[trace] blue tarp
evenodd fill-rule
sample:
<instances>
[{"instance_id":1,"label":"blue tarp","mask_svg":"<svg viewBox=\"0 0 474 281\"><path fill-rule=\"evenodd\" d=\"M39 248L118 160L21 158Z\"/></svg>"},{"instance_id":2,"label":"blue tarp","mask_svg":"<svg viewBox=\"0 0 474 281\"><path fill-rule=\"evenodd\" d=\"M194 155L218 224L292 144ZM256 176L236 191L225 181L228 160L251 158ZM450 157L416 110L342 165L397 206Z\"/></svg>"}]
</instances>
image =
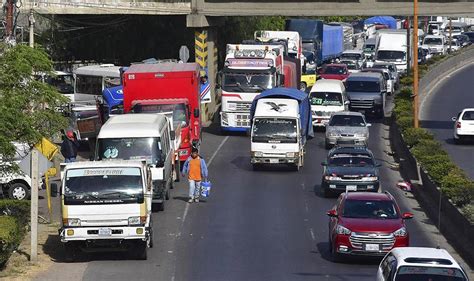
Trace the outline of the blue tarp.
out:
<instances>
[{"instance_id":1,"label":"blue tarp","mask_svg":"<svg viewBox=\"0 0 474 281\"><path fill-rule=\"evenodd\" d=\"M103 97L107 103L110 109L111 108L123 104L123 87L121 86L114 86L116 87L105 88L102 94Z\"/></svg>"},{"instance_id":2,"label":"blue tarp","mask_svg":"<svg viewBox=\"0 0 474 281\"><path fill-rule=\"evenodd\" d=\"M302 126L301 132L304 139L310 139L314 137L311 108L309 100L309 96L304 92L296 89L290 88L276 88L264 91L256 97L254 99L251 106L251 121L253 118L258 100L264 98L284 98L297 100L299 104L300 108L300 119Z\"/></svg>"},{"instance_id":3,"label":"blue tarp","mask_svg":"<svg viewBox=\"0 0 474 281\"><path fill-rule=\"evenodd\" d=\"M328 61L335 58L340 56L344 50L343 48L344 42L344 36L343 27L339 25L340 26L333 26L324 24L323 27L323 32L322 55L322 61Z\"/></svg>"},{"instance_id":4,"label":"blue tarp","mask_svg":"<svg viewBox=\"0 0 474 281\"><path fill-rule=\"evenodd\" d=\"M390 16L375 16L370 18L369 18L364 21L364 24L380 24L387 25L389 29L397 29L397 20L394 18Z\"/></svg>"}]
</instances>

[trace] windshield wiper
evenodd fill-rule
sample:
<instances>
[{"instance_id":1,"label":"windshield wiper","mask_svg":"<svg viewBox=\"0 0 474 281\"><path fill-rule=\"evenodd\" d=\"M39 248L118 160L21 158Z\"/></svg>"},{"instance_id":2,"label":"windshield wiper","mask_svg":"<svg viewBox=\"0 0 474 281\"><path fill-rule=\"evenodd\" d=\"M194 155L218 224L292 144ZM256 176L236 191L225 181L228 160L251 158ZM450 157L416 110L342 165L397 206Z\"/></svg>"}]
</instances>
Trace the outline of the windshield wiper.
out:
<instances>
[{"instance_id":1,"label":"windshield wiper","mask_svg":"<svg viewBox=\"0 0 474 281\"><path fill-rule=\"evenodd\" d=\"M91 193L81 192L71 192L67 194L64 195L69 198L74 196L81 195L86 196L90 198L93 198L98 200L100 198L95 195L89 194Z\"/></svg>"},{"instance_id":2,"label":"windshield wiper","mask_svg":"<svg viewBox=\"0 0 474 281\"><path fill-rule=\"evenodd\" d=\"M112 192L101 194L101 196L106 196L106 197L114 195L119 195L119 197L122 197L124 194L127 198L128 197L136 198L138 196L135 194L133 194L121 191L114 191L116 192Z\"/></svg>"}]
</instances>

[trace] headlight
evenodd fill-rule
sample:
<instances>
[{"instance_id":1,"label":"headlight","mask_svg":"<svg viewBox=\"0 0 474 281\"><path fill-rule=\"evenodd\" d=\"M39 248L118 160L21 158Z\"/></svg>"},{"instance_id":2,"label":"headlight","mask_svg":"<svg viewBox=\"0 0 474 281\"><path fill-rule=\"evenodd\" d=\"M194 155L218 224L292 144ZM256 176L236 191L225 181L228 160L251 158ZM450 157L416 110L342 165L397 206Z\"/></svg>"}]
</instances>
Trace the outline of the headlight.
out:
<instances>
[{"instance_id":1,"label":"headlight","mask_svg":"<svg viewBox=\"0 0 474 281\"><path fill-rule=\"evenodd\" d=\"M360 137L358 138L365 137L363 138L367 137L368 133L358 133L354 135L356 136L354 137Z\"/></svg>"},{"instance_id":2,"label":"headlight","mask_svg":"<svg viewBox=\"0 0 474 281\"><path fill-rule=\"evenodd\" d=\"M287 152L286 155L286 157L293 158L293 157L297 157L298 155L298 153L296 152Z\"/></svg>"},{"instance_id":3,"label":"headlight","mask_svg":"<svg viewBox=\"0 0 474 281\"><path fill-rule=\"evenodd\" d=\"M134 216L136 217L129 217L128 220L128 224L131 225L140 225L141 223L141 218L138 216Z\"/></svg>"},{"instance_id":4,"label":"headlight","mask_svg":"<svg viewBox=\"0 0 474 281\"><path fill-rule=\"evenodd\" d=\"M237 108L237 104L235 103L228 103L228 110L235 111Z\"/></svg>"},{"instance_id":5,"label":"headlight","mask_svg":"<svg viewBox=\"0 0 474 281\"><path fill-rule=\"evenodd\" d=\"M399 237L403 237L407 236L407 232L405 227L403 227L399 229L394 232L393 231L393 235Z\"/></svg>"},{"instance_id":6,"label":"headlight","mask_svg":"<svg viewBox=\"0 0 474 281\"><path fill-rule=\"evenodd\" d=\"M350 230L346 228L341 225L337 225L336 228L336 233L340 235L350 235L351 233L351 231Z\"/></svg>"},{"instance_id":7,"label":"headlight","mask_svg":"<svg viewBox=\"0 0 474 281\"><path fill-rule=\"evenodd\" d=\"M325 180L330 181L340 181L341 179L342 178L337 176L333 174L331 175L327 175L323 178L325 178Z\"/></svg>"},{"instance_id":8,"label":"headlight","mask_svg":"<svg viewBox=\"0 0 474 281\"><path fill-rule=\"evenodd\" d=\"M257 157L262 157L263 156L263 152L259 151L253 151L251 152L252 156Z\"/></svg>"},{"instance_id":9,"label":"headlight","mask_svg":"<svg viewBox=\"0 0 474 281\"><path fill-rule=\"evenodd\" d=\"M81 225L81 220L77 218L68 218L67 221L67 226L74 227L82 226Z\"/></svg>"},{"instance_id":10,"label":"headlight","mask_svg":"<svg viewBox=\"0 0 474 281\"><path fill-rule=\"evenodd\" d=\"M336 132L329 131L327 134L329 137L337 137L340 135Z\"/></svg>"},{"instance_id":11,"label":"headlight","mask_svg":"<svg viewBox=\"0 0 474 281\"><path fill-rule=\"evenodd\" d=\"M362 181L377 181L378 179L378 177L376 176L366 176L362 178Z\"/></svg>"}]
</instances>

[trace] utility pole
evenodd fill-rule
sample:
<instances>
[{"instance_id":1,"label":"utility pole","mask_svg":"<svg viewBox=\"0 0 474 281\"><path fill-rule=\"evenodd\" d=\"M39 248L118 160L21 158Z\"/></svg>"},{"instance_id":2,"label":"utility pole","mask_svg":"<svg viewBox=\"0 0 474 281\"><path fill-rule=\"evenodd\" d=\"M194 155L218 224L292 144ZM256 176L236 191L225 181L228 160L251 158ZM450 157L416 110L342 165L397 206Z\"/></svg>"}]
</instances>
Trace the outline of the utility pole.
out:
<instances>
[{"instance_id":1,"label":"utility pole","mask_svg":"<svg viewBox=\"0 0 474 281\"><path fill-rule=\"evenodd\" d=\"M39 153L37 149L31 149L31 180L32 184L31 189L31 209L30 213L31 217L31 243L30 262L35 263L37 262L38 246L38 200L39 178Z\"/></svg>"},{"instance_id":2,"label":"utility pole","mask_svg":"<svg viewBox=\"0 0 474 281\"><path fill-rule=\"evenodd\" d=\"M418 111L419 104L418 79L418 21L418 0L414 0L414 9L413 28L414 32L413 41L413 64L414 62L413 71L413 92L414 100L413 98L414 125L415 129L419 127Z\"/></svg>"},{"instance_id":3,"label":"utility pole","mask_svg":"<svg viewBox=\"0 0 474 281\"><path fill-rule=\"evenodd\" d=\"M14 0L7 0L7 5L6 20L6 24L5 41L9 42L12 39L13 35L13 16L14 4Z\"/></svg>"},{"instance_id":4,"label":"utility pole","mask_svg":"<svg viewBox=\"0 0 474 281\"><path fill-rule=\"evenodd\" d=\"M29 18L28 17L29 22L29 46L32 48L34 48L34 27L35 21L33 11L31 8Z\"/></svg>"},{"instance_id":5,"label":"utility pole","mask_svg":"<svg viewBox=\"0 0 474 281\"><path fill-rule=\"evenodd\" d=\"M407 45L407 75L409 74L411 66L410 67L410 62L411 56L410 51L409 53L411 43L410 40L410 31L411 25L410 18L409 15L406 19L406 23L407 23L405 27L407 28L406 34L407 38L406 37Z\"/></svg>"},{"instance_id":6,"label":"utility pole","mask_svg":"<svg viewBox=\"0 0 474 281\"><path fill-rule=\"evenodd\" d=\"M451 52L452 48L451 50L452 46L452 19L450 19L449 22L449 30L450 28L449 35L449 52Z\"/></svg>"}]
</instances>

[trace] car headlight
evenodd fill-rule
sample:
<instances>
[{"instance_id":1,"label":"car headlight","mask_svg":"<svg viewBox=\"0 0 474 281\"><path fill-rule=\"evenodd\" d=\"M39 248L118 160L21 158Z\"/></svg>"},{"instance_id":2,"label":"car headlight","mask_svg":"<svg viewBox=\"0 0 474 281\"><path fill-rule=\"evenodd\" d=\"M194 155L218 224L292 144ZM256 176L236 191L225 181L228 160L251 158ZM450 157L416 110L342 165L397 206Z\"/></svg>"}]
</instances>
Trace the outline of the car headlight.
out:
<instances>
[{"instance_id":1,"label":"car headlight","mask_svg":"<svg viewBox=\"0 0 474 281\"><path fill-rule=\"evenodd\" d=\"M368 136L368 133L356 133L355 136L356 137L362 138L363 137L364 138Z\"/></svg>"},{"instance_id":2,"label":"car headlight","mask_svg":"<svg viewBox=\"0 0 474 281\"><path fill-rule=\"evenodd\" d=\"M141 220L140 216L135 216L133 217L129 217L128 220L128 224L131 225L140 225L142 223Z\"/></svg>"},{"instance_id":3,"label":"car headlight","mask_svg":"<svg viewBox=\"0 0 474 281\"><path fill-rule=\"evenodd\" d=\"M77 218L68 218L67 221L67 226L73 227L77 227L81 226L81 220Z\"/></svg>"},{"instance_id":4,"label":"car headlight","mask_svg":"<svg viewBox=\"0 0 474 281\"><path fill-rule=\"evenodd\" d=\"M336 132L329 131L327 134L329 137L337 137L340 135Z\"/></svg>"},{"instance_id":5,"label":"car headlight","mask_svg":"<svg viewBox=\"0 0 474 281\"><path fill-rule=\"evenodd\" d=\"M407 231L405 227L403 227L399 229L394 232L393 233L394 236L399 237L403 237L407 236Z\"/></svg>"},{"instance_id":6,"label":"car headlight","mask_svg":"<svg viewBox=\"0 0 474 281\"><path fill-rule=\"evenodd\" d=\"M257 157L262 157L263 156L263 152L259 151L253 151L251 152L252 156Z\"/></svg>"},{"instance_id":7,"label":"car headlight","mask_svg":"<svg viewBox=\"0 0 474 281\"><path fill-rule=\"evenodd\" d=\"M292 158L293 157L297 157L298 155L298 153L296 152L287 152L286 155L286 157Z\"/></svg>"},{"instance_id":8,"label":"car headlight","mask_svg":"<svg viewBox=\"0 0 474 281\"><path fill-rule=\"evenodd\" d=\"M333 174L331 175L327 175L323 178L325 178L325 180L330 181L338 181L342 180L341 177L337 176Z\"/></svg>"},{"instance_id":9,"label":"car headlight","mask_svg":"<svg viewBox=\"0 0 474 281\"><path fill-rule=\"evenodd\" d=\"M351 231L343 226L341 225L337 225L336 228L336 233L340 235L350 235L351 233Z\"/></svg>"},{"instance_id":10,"label":"car headlight","mask_svg":"<svg viewBox=\"0 0 474 281\"><path fill-rule=\"evenodd\" d=\"M378 177L376 176L364 176L362 179L362 181L377 181L378 179Z\"/></svg>"}]
</instances>

